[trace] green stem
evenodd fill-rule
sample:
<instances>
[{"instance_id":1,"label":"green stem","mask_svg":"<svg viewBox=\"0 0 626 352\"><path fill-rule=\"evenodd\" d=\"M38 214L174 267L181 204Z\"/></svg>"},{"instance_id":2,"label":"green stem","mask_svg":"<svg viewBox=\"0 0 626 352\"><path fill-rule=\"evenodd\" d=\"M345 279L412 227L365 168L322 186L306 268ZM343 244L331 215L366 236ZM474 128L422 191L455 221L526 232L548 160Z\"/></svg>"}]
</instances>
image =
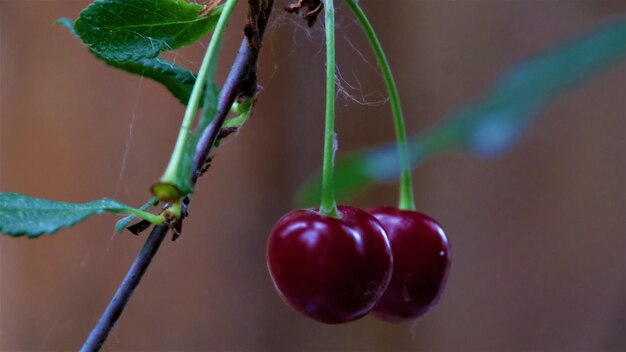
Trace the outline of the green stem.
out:
<instances>
[{"instance_id":1,"label":"green stem","mask_svg":"<svg viewBox=\"0 0 626 352\"><path fill-rule=\"evenodd\" d=\"M326 36L326 107L325 130L323 172L323 178L320 209L320 214L340 218L336 205L334 185L334 176L335 136L334 130L335 110L335 13L333 0L326 0L324 4L325 12Z\"/></svg>"},{"instance_id":2,"label":"green stem","mask_svg":"<svg viewBox=\"0 0 626 352\"><path fill-rule=\"evenodd\" d=\"M165 185L171 185L181 189L178 185L178 174L184 153L186 142L190 135L190 131L197 112L202 95L209 77L214 77L216 69L219 49L225 28L236 4L239 0L227 0L217 23L211 40L207 49L189 100L180 130L174 150L171 156L170 161L161 179L161 183ZM180 194L179 198L186 195Z\"/></svg>"},{"instance_id":3,"label":"green stem","mask_svg":"<svg viewBox=\"0 0 626 352\"><path fill-rule=\"evenodd\" d=\"M388 91L392 113L394 121L397 144L401 167L400 186L399 208L407 210L415 210L415 203L413 193L411 169L403 113L397 88L390 66L380 42L370 22L356 0L346 0L347 5L355 15L364 32L366 35L381 68L382 74Z\"/></svg>"},{"instance_id":4,"label":"green stem","mask_svg":"<svg viewBox=\"0 0 626 352\"><path fill-rule=\"evenodd\" d=\"M139 210L141 209L129 208L131 209L126 209L125 212L127 212L140 218L146 220L151 223L156 225L160 225L164 223L164 218L160 215L156 215L145 211Z\"/></svg>"}]
</instances>

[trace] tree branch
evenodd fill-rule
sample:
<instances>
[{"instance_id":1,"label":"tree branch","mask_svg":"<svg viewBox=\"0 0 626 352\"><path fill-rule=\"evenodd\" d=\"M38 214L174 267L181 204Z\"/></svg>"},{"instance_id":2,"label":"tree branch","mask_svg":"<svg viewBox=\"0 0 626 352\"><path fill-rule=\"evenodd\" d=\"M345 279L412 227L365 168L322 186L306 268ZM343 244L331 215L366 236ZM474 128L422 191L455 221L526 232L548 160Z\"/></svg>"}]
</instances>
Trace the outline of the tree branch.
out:
<instances>
[{"instance_id":1,"label":"tree branch","mask_svg":"<svg viewBox=\"0 0 626 352\"><path fill-rule=\"evenodd\" d=\"M155 226L139 254L131 266L126 276L123 280L110 303L103 313L98 322L88 337L80 351L98 351L106 339L110 331L122 313L132 294L139 283L168 232L168 226L160 225L162 226Z\"/></svg>"},{"instance_id":2,"label":"tree branch","mask_svg":"<svg viewBox=\"0 0 626 352\"><path fill-rule=\"evenodd\" d=\"M257 63L262 40L273 5L274 0L249 0L248 22L244 30L245 35L236 58L220 94L218 104L218 113L212 122L203 133L197 145L197 152L194 158L194 171L192 175L192 181L194 185L201 175L205 162L209 156L212 148L219 137L220 131L233 103L236 99L247 98L254 98L257 91ZM106 340L111 330L123 312L134 291L137 287L168 232L168 226L155 226L112 299L80 350L86 352L99 351ZM189 196L185 201L186 206L190 201Z\"/></svg>"}]
</instances>

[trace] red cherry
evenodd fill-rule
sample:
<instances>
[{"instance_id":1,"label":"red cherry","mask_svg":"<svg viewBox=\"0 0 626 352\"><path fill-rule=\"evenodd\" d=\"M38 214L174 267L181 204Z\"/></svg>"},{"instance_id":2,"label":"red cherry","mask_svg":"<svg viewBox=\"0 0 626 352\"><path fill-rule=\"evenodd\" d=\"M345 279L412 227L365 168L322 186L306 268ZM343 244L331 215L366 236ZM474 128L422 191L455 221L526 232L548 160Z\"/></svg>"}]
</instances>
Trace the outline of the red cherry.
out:
<instances>
[{"instance_id":1,"label":"red cherry","mask_svg":"<svg viewBox=\"0 0 626 352\"><path fill-rule=\"evenodd\" d=\"M447 238L441 226L433 219L419 212L403 210L392 207L380 207L370 211L381 223L387 234L391 245L394 262L393 272L391 281L383 296L378 302L374 310L375 315L385 320L394 322L418 319L434 307L442 294L446 281L450 265L451 253Z\"/></svg>"},{"instance_id":2,"label":"red cherry","mask_svg":"<svg viewBox=\"0 0 626 352\"><path fill-rule=\"evenodd\" d=\"M385 233L379 222L370 214L360 209L346 206L338 206L341 219L320 215L316 209L294 210L283 216L272 229L267 246L267 261L269 270L275 286L285 302L296 310L318 321L331 324L344 323L360 318L369 312L383 293L391 278L392 262L391 250Z\"/></svg>"}]
</instances>

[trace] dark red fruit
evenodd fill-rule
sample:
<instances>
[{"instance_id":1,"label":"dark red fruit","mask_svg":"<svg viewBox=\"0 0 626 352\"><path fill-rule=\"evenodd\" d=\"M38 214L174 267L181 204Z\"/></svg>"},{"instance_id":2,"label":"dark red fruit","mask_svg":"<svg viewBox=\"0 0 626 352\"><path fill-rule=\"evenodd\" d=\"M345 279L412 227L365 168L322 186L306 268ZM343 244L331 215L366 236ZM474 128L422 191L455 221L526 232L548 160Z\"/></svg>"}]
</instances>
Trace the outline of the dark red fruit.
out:
<instances>
[{"instance_id":1,"label":"dark red fruit","mask_svg":"<svg viewBox=\"0 0 626 352\"><path fill-rule=\"evenodd\" d=\"M436 304L442 294L447 278L451 257L450 247L444 231L435 220L419 212L402 210L392 207L380 207L370 211L381 223L386 232L391 245L394 262L393 272L391 281L386 291L375 307L374 314L388 321L396 322L416 319L422 316Z\"/></svg>"},{"instance_id":2,"label":"dark red fruit","mask_svg":"<svg viewBox=\"0 0 626 352\"><path fill-rule=\"evenodd\" d=\"M349 322L365 315L371 310L386 288L391 277L392 263L391 249L385 233L379 222L370 214L360 209L346 206L339 206L340 219L321 215L314 209L292 211L283 216L272 229L267 245L267 261L269 270L275 285L285 302L298 311L318 321L332 324Z\"/></svg>"}]
</instances>

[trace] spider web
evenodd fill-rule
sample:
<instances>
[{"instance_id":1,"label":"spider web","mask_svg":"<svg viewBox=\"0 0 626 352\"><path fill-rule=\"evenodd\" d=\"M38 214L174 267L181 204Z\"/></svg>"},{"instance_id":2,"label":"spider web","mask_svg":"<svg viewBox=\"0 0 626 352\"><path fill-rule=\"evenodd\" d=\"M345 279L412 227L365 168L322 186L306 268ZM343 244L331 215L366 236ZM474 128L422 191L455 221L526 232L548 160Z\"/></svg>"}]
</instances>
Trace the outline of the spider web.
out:
<instances>
[{"instance_id":1,"label":"spider web","mask_svg":"<svg viewBox=\"0 0 626 352\"><path fill-rule=\"evenodd\" d=\"M269 76L267 84L271 82L279 68L284 65L289 65L288 61L294 57L298 48L308 45L317 45L315 56L323 58L325 53L325 30L322 19L312 28L307 27L299 17L276 11L269 25L270 30L278 31L283 29L291 32L291 44L280 50L288 50L287 54L273 64L273 71ZM140 112L142 104L142 93L145 88L145 76L139 76L137 80L134 97L133 107L128 116L128 125L123 150L119 158L119 169L114 187L113 198L117 199L122 194L128 197L129 191L126 181L129 160L132 160L134 145L135 126L144 117ZM347 105L355 104L368 106L385 104L389 99L378 90L372 91L366 91L356 72L352 69L345 69L339 61L336 69L337 99ZM337 46L344 50L348 48L353 56L366 65L373 75L379 75L378 69L357 47L351 40L347 30L358 23L353 19L347 20L345 15L337 18ZM54 333L62 328L71 329L72 319L66 319L69 306L72 300L69 294L65 296L56 315L49 328L42 338L39 346L41 350L45 349ZM191 59L179 51L165 52L164 57L176 64L187 67L194 72L198 71L201 61ZM90 256L86 255L81 262L77 263L71 270L62 276L59 290L66 287L80 275L80 271L86 269L91 262ZM102 257L108 257L113 243L118 235L113 231L107 244L102 253ZM114 328L109 337L109 343L119 343L118 331ZM278 51L274 48L274 40L270 34L266 39L267 47L272 52ZM203 48L208 47L208 39L197 43ZM107 302L100 302L103 308ZM325 60L317 60L323 63Z\"/></svg>"},{"instance_id":2,"label":"spider web","mask_svg":"<svg viewBox=\"0 0 626 352\"><path fill-rule=\"evenodd\" d=\"M73 319L67 318L70 305L73 299L71 294L64 294L65 288L70 287L70 283L76 280L81 275L81 271L87 269L92 262L90 255L85 255L85 257L70 270L61 276L59 285L54 296L60 297L64 297L50 326L42 337L39 346L39 350L45 350L49 344L52 336L62 330L72 332ZM134 143L135 126L143 117L140 111L142 104L142 94L145 88L145 77L141 74L137 79L132 108L128 115L128 125L124 144L124 148L119 159L119 169L115 183L112 199L118 199L121 194L128 196L129 192L126 181L125 181L128 169L128 163L132 158ZM184 62L186 66L195 71L199 69L200 62L188 58L183 54L175 52L170 52L169 57L174 63L179 62ZM102 257L109 256L111 247L119 235L113 230L112 231L107 246L103 249ZM110 334L109 339L109 343L118 343L120 342L117 330L113 329ZM206 48L206 43L198 43L204 48ZM101 302L103 309L108 302Z\"/></svg>"},{"instance_id":3,"label":"spider web","mask_svg":"<svg viewBox=\"0 0 626 352\"><path fill-rule=\"evenodd\" d=\"M386 94L378 89L367 91L354 68L359 62L367 67L367 72L375 76L380 76L380 72L376 65L358 48L351 38L353 34L362 35L359 30L352 30L353 27L360 27L350 14L339 15L348 11L339 12L336 21L336 46L342 50L349 49L349 56L357 58L348 69L338 57L336 65L336 87L338 103L342 103L346 106L353 104L368 106L378 106L386 104L389 100ZM302 19L293 15L282 12L275 15L271 25L272 29L277 30L287 27L285 31L291 31L291 45L287 57L291 57L295 54L296 50L304 45L317 45L317 49L314 58L321 58L320 62L324 62L325 48L325 28L322 16L318 17L318 22L312 27L308 27Z\"/></svg>"}]
</instances>

